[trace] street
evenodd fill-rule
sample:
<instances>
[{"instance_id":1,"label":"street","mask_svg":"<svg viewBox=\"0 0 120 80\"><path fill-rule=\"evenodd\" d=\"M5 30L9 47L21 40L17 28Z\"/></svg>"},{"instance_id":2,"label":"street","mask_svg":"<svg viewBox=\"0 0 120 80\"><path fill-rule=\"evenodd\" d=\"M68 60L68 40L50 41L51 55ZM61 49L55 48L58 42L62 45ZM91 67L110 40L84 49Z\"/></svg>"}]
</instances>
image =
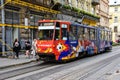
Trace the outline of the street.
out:
<instances>
[{"instance_id":1,"label":"street","mask_svg":"<svg viewBox=\"0 0 120 80\"><path fill-rule=\"evenodd\" d=\"M0 72L1 75L0 76L1 79L10 80L120 80L120 47L118 46L114 47L113 47L112 51L97 55L89 57L82 58L78 60L73 61L66 63L60 64L62 63L58 63L50 62L46 63L39 61L41 62L33 62L29 64L19 66L13 67L15 68L10 68L4 69L1 71Z\"/></svg>"}]
</instances>

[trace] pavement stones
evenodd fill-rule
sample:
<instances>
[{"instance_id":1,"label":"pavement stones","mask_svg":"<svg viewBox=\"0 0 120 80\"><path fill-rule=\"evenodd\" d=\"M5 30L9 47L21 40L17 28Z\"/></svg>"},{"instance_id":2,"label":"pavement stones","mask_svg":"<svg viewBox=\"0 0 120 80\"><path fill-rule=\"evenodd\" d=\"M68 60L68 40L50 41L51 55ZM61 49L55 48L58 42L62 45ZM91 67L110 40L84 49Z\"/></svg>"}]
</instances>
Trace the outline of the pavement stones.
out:
<instances>
[{"instance_id":1,"label":"pavement stones","mask_svg":"<svg viewBox=\"0 0 120 80\"><path fill-rule=\"evenodd\" d=\"M13 66L25 64L35 61L37 60L34 58L25 58L27 57L23 54L21 54L20 56L19 54L19 59L9 58L0 58L0 69L1 69Z\"/></svg>"}]
</instances>

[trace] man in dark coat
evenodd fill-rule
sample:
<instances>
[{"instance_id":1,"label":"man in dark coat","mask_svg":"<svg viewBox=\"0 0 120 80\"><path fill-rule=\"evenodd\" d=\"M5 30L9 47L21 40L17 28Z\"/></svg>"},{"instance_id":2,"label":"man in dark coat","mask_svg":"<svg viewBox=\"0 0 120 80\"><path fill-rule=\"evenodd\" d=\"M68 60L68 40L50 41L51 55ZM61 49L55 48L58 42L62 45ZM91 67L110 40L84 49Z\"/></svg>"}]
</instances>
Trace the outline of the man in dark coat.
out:
<instances>
[{"instance_id":1,"label":"man in dark coat","mask_svg":"<svg viewBox=\"0 0 120 80\"><path fill-rule=\"evenodd\" d=\"M14 51L17 58L19 58L19 52L21 48L20 41L19 43L18 39L15 39L14 43L13 44L13 51Z\"/></svg>"}]
</instances>

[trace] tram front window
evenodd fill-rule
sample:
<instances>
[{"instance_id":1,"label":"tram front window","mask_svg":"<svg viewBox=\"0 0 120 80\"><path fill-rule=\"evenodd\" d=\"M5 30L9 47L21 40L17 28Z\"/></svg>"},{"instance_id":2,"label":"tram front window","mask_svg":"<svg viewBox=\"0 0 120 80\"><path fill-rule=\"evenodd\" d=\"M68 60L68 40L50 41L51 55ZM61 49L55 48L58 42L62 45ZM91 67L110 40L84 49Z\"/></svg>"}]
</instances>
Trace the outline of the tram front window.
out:
<instances>
[{"instance_id":1,"label":"tram front window","mask_svg":"<svg viewBox=\"0 0 120 80\"><path fill-rule=\"evenodd\" d=\"M40 40L52 40L53 38L53 31L55 30L41 30L38 32L38 36Z\"/></svg>"}]
</instances>

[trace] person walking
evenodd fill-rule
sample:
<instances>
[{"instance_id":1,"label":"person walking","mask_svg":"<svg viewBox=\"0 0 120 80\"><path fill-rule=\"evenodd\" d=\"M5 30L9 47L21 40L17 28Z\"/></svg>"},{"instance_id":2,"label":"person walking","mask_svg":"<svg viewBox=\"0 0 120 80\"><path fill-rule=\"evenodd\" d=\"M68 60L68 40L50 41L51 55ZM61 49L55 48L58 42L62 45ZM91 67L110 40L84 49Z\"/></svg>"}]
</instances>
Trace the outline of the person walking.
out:
<instances>
[{"instance_id":1,"label":"person walking","mask_svg":"<svg viewBox=\"0 0 120 80\"><path fill-rule=\"evenodd\" d=\"M13 50L15 53L17 59L19 59L19 52L21 48L20 41L19 43L18 39L14 39L16 40L13 42Z\"/></svg>"},{"instance_id":2,"label":"person walking","mask_svg":"<svg viewBox=\"0 0 120 80\"><path fill-rule=\"evenodd\" d=\"M32 42L32 51L31 53L33 57L34 59L36 55L36 40L35 38Z\"/></svg>"},{"instance_id":3,"label":"person walking","mask_svg":"<svg viewBox=\"0 0 120 80\"><path fill-rule=\"evenodd\" d=\"M26 58L30 58L30 54L31 46L29 41L27 41L26 40L25 45L26 53L25 51Z\"/></svg>"}]
</instances>

